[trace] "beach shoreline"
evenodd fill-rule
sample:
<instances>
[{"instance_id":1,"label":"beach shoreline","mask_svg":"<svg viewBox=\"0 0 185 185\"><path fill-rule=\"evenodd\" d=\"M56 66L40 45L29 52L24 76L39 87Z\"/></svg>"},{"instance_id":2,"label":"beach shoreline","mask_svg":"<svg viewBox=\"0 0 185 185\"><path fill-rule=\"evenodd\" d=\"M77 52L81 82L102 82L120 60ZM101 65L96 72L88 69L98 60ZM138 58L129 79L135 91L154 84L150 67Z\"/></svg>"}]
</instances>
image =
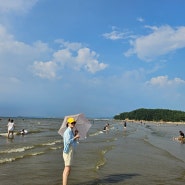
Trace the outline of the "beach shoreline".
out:
<instances>
[{"instance_id":1,"label":"beach shoreline","mask_svg":"<svg viewBox=\"0 0 185 185\"><path fill-rule=\"evenodd\" d=\"M179 125L185 125L185 122L178 122L164 121L153 121L139 120L132 120L127 119L123 120L114 120L117 121L122 121L120 122L125 121L129 123L133 123L148 124L164 124Z\"/></svg>"}]
</instances>

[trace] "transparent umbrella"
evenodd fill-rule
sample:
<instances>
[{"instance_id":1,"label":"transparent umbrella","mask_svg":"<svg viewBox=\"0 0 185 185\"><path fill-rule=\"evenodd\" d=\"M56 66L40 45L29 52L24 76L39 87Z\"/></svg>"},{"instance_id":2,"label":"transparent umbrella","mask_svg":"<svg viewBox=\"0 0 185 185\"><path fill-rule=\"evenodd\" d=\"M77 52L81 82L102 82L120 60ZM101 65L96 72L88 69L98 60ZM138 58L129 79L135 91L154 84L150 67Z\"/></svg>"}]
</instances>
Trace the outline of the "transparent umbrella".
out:
<instances>
[{"instance_id":1,"label":"transparent umbrella","mask_svg":"<svg viewBox=\"0 0 185 185\"><path fill-rule=\"evenodd\" d=\"M80 136L80 139L85 139L87 135L88 130L90 129L91 125L90 121L83 115L85 114L80 113L82 114L71 115L65 116L62 124L59 130L58 131L58 132L62 137L64 133L67 128L67 126L66 128L68 118L70 117L74 118L76 122L75 127L76 131L77 129Z\"/></svg>"}]
</instances>

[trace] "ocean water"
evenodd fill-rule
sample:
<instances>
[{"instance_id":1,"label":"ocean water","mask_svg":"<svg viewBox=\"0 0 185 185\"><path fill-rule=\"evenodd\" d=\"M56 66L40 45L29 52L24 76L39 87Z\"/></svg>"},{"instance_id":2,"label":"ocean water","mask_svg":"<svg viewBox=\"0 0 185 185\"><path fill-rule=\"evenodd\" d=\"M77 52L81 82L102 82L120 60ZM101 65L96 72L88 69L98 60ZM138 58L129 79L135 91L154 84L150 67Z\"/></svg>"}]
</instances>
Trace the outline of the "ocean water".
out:
<instances>
[{"instance_id":1,"label":"ocean water","mask_svg":"<svg viewBox=\"0 0 185 185\"><path fill-rule=\"evenodd\" d=\"M185 145L173 140L178 134L179 130L185 131L185 125L178 125L164 124L160 125L152 123L151 124L127 123L127 128L124 130L123 122L112 120L99 120L95 119L91 120L92 126L89 131L87 139L81 140L75 150L74 163L69 179L69 185L108 185L112 184L123 185L185 185ZM0 122L0 185L62 185L62 173L64 165L62 156L63 142L61 136L57 133L63 120L61 119L51 119L15 118L16 130L26 129L29 133L23 136L19 135L15 135L13 139L7 139L6 135L8 118L2 118ZM107 132L102 132L103 128L106 123L110 123L110 130Z\"/></svg>"}]
</instances>

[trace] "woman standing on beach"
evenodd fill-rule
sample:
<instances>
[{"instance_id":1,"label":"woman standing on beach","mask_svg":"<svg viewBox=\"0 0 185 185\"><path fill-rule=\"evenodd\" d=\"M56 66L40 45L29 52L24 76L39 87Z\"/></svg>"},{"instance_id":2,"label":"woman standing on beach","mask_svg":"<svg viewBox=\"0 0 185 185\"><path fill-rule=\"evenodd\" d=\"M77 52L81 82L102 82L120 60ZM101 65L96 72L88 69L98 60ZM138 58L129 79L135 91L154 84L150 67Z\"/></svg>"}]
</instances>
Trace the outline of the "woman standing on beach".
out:
<instances>
[{"instance_id":1,"label":"woman standing on beach","mask_svg":"<svg viewBox=\"0 0 185 185\"><path fill-rule=\"evenodd\" d=\"M67 185L68 177L70 173L73 157L73 147L74 147L76 143L76 139L80 138L79 137L79 134L74 135L73 130L74 126L75 128L76 120L75 122L74 118L70 117L67 121L67 129L65 131L63 136L64 140L64 145L63 154L64 164L65 166L63 172L63 185Z\"/></svg>"}]
</instances>

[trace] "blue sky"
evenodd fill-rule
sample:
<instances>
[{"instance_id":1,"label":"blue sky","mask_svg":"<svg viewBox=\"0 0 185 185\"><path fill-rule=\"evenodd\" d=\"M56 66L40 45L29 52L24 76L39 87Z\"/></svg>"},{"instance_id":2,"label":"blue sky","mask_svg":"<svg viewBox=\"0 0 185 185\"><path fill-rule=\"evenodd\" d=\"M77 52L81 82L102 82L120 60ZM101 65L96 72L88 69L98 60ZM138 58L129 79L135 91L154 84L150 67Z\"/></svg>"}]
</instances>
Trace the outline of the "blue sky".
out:
<instances>
[{"instance_id":1,"label":"blue sky","mask_svg":"<svg viewBox=\"0 0 185 185\"><path fill-rule=\"evenodd\" d=\"M69 114L83 113L89 117L111 117L122 112L131 111L140 108L161 108L185 111L185 12L185 0L85 0L0 0L0 116L7 116L62 117Z\"/></svg>"}]
</instances>

